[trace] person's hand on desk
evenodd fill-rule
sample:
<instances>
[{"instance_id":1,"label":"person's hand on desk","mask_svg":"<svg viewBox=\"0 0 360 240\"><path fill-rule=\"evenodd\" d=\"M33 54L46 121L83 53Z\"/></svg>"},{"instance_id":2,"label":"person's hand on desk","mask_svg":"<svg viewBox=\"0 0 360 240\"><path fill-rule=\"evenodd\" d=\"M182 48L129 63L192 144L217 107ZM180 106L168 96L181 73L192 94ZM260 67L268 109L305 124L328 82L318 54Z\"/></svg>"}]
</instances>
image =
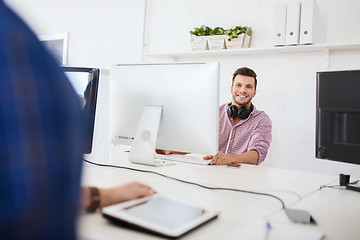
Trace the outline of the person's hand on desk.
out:
<instances>
[{"instance_id":1,"label":"person's hand on desk","mask_svg":"<svg viewBox=\"0 0 360 240\"><path fill-rule=\"evenodd\" d=\"M126 184L106 189L99 189L101 198L101 203L100 208L110 205L138 198L152 195L156 193L157 192L150 187L144 184L137 182L133 181Z\"/></svg>"},{"instance_id":2,"label":"person's hand on desk","mask_svg":"<svg viewBox=\"0 0 360 240\"><path fill-rule=\"evenodd\" d=\"M215 155L208 155L203 157L204 160L212 160L209 163L209 165L227 165L232 163L232 160L229 155L231 154L226 154L222 152L219 152Z\"/></svg>"},{"instance_id":3,"label":"person's hand on desk","mask_svg":"<svg viewBox=\"0 0 360 240\"><path fill-rule=\"evenodd\" d=\"M89 212L93 212L100 208L126 201L134 199L152 195L157 192L149 186L133 181L125 184L110 188L82 187L82 207ZM95 188L95 193L93 192ZM93 203L95 198L95 203Z\"/></svg>"},{"instance_id":4,"label":"person's hand on desk","mask_svg":"<svg viewBox=\"0 0 360 240\"><path fill-rule=\"evenodd\" d=\"M204 160L211 160L209 164L210 165L232 165L238 163L238 164L243 163L252 164L256 165L259 157L258 151L252 150L251 151L241 154L231 154L227 153L227 154L224 153L219 151L216 155L208 155L203 157Z\"/></svg>"}]
</instances>

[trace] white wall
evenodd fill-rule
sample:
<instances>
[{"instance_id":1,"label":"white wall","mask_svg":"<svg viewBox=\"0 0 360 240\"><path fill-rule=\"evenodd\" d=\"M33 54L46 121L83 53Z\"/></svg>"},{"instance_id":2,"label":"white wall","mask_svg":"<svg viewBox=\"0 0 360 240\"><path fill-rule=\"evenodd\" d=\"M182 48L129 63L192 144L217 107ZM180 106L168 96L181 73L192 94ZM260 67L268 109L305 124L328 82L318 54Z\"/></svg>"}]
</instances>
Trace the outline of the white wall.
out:
<instances>
[{"instance_id":1,"label":"white wall","mask_svg":"<svg viewBox=\"0 0 360 240\"><path fill-rule=\"evenodd\" d=\"M100 1L70 0L56 1L34 0L30 2L18 0L6 0L10 5L31 25L38 35L56 34L65 32L69 33L69 41L68 64L74 66L95 66L108 69L112 63L137 62L142 61L143 37L146 38L144 51L149 53L190 51L189 31L203 24L213 27L220 26L227 28L236 25L247 25L253 28L253 38L251 47L272 47L273 5L287 0L255 0L251 1L239 0L135 0ZM315 72L326 70L360 69L360 50L331 51L328 63L326 52L286 53L216 57L182 57L176 61L219 61L221 66L221 82L220 103L230 101L230 92L231 76L234 70L241 66L249 66L258 73L258 90L254 102L258 109L267 111L273 122L273 141L267 159L264 164L288 168L335 174L342 173L350 173L360 176L360 166L315 159ZM359 16L360 0L317 0L320 11L325 21L323 28L326 33L326 44L360 42ZM108 92L108 75L102 77L103 85L103 98L106 106L106 92ZM108 124L104 123L97 127L99 132L106 133ZM105 144L105 135L99 134L98 144ZM147 10L145 32L143 36L145 6ZM145 58L145 61L164 61L164 59ZM108 112L103 109L101 119L106 119Z\"/></svg>"},{"instance_id":2,"label":"white wall","mask_svg":"<svg viewBox=\"0 0 360 240\"><path fill-rule=\"evenodd\" d=\"M264 165L268 165L312 171L336 174L343 172L348 172L360 176L360 167L352 164L344 164L323 160L315 159L315 75L317 71L348 69L360 69L360 50L354 51L341 51L331 52L329 61L326 52L288 53L250 55L215 57L179 57L175 61L219 61L221 65L220 104L231 100L230 89L232 73L239 67L246 66L253 68L258 73L258 88L254 103L258 108L267 112L273 121L273 141ZM288 1L275 1L255 0L251 1L239 0L225 0L221 1L211 0L176 0L172 1L162 0L151 0L148 9L149 19L145 38L146 42L145 52L152 53L160 53L190 51L189 30L204 24L213 28L217 26L227 28L237 25L251 26L254 32L251 47L272 47L272 31L274 18L273 13L274 4ZM360 9L360 2L355 0L340 1L332 0L317 0L324 23L323 28L326 34L326 43L330 44L352 42L360 42L360 31L356 29L360 19L356 9ZM148 58L148 61L158 61L163 59Z\"/></svg>"},{"instance_id":3,"label":"white wall","mask_svg":"<svg viewBox=\"0 0 360 240\"><path fill-rule=\"evenodd\" d=\"M147 29L147 42L146 51L151 52L184 51L190 51L189 36L189 31L204 24L213 28L217 26L228 28L236 25L251 26L254 30L252 43L252 47L268 47L272 46L272 32L274 20L273 13L273 8L276 3L285 3L293 0L254 0L250 1L246 0L198 0L194 1L188 0L149 0L149 18ZM342 1L334 0L317 0L318 5L325 22L324 30L326 34L326 42L331 43L354 42L360 42L360 33L356 26L360 21L360 16L358 10L360 6L360 2L356 0L346 0Z\"/></svg>"},{"instance_id":4,"label":"white wall","mask_svg":"<svg viewBox=\"0 0 360 240\"><path fill-rule=\"evenodd\" d=\"M108 69L112 63L121 63L140 62L142 58L143 28L144 22L145 0L118 0L114 1L110 0L61 0L56 1L52 0L33 0L29 1L19 0L8 0L6 1L31 26L38 36L44 36L62 33L68 33L69 37L68 52L68 65L73 66L95 66Z\"/></svg>"}]
</instances>

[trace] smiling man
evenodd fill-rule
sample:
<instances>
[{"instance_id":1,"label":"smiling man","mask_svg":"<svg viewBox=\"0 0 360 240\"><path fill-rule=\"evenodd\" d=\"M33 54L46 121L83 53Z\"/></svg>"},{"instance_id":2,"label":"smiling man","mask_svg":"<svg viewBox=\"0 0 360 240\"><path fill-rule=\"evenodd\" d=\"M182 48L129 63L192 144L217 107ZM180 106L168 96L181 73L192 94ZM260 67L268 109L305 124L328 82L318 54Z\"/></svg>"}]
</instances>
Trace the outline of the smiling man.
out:
<instances>
[{"instance_id":1,"label":"smiling man","mask_svg":"<svg viewBox=\"0 0 360 240\"><path fill-rule=\"evenodd\" d=\"M271 139L272 124L270 118L265 112L259 110L251 103L252 99L256 94L257 81L255 73L251 68L243 67L236 70L233 76L231 90L232 98L232 102L221 105L219 111L219 152L215 155L205 156L204 159L209 160L211 165L227 165L236 163L259 164L264 161L270 145Z\"/></svg>"}]
</instances>

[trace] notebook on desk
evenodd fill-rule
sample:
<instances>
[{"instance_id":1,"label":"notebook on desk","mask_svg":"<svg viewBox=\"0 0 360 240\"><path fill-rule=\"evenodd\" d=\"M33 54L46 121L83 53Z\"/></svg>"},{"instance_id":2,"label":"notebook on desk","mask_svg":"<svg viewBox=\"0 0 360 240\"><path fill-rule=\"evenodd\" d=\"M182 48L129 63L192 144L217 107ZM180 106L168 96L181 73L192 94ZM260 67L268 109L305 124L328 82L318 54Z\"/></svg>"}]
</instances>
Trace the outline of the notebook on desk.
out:
<instances>
[{"instance_id":1,"label":"notebook on desk","mask_svg":"<svg viewBox=\"0 0 360 240\"><path fill-rule=\"evenodd\" d=\"M119 224L148 232L151 232L163 236L173 238L178 237L217 217L220 212L174 200L157 194L149 197L138 199L106 207L102 209L102 215L106 218Z\"/></svg>"}]
</instances>

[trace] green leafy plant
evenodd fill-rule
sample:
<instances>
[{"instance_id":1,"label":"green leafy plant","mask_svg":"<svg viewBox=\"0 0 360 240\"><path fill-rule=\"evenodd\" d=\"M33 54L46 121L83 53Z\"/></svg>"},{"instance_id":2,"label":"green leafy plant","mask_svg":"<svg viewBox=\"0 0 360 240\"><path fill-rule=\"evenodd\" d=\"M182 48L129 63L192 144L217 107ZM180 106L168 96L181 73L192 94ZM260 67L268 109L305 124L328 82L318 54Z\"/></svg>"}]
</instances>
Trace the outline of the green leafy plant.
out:
<instances>
[{"instance_id":1,"label":"green leafy plant","mask_svg":"<svg viewBox=\"0 0 360 240\"><path fill-rule=\"evenodd\" d=\"M213 29L207 26L203 25L202 26L198 28L194 28L194 30L189 32L191 35L200 36L220 35L227 35L229 36L228 40L230 41L234 38L236 38L240 35L247 32L248 28L247 26L240 27L242 26L235 26L234 28L228 29L225 30L224 28L220 27L216 27ZM251 36L251 29L249 29L249 30L247 33L247 35Z\"/></svg>"},{"instance_id":2,"label":"green leafy plant","mask_svg":"<svg viewBox=\"0 0 360 240\"><path fill-rule=\"evenodd\" d=\"M210 31L212 31L212 29L210 27L203 25L199 28L194 28L194 31L190 31L191 36L192 35L199 36L208 36L210 35Z\"/></svg>"},{"instance_id":3,"label":"green leafy plant","mask_svg":"<svg viewBox=\"0 0 360 240\"><path fill-rule=\"evenodd\" d=\"M194 30L189 32L191 33L190 34L197 36L202 36L219 35L223 35L225 31L222 27L216 27L213 29L207 26L203 25L199 28L194 28Z\"/></svg>"},{"instance_id":4,"label":"green leafy plant","mask_svg":"<svg viewBox=\"0 0 360 240\"><path fill-rule=\"evenodd\" d=\"M210 35L223 35L225 31L222 27L218 27L214 28L214 29L210 31Z\"/></svg>"},{"instance_id":5,"label":"green leafy plant","mask_svg":"<svg viewBox=\"0 0 360 240\"><path fill-rule=\"evenodd\" d=\"M224 31L224 35L225 34L229 36L228 40L230 41L234 38L236 38L240 35L244 33L246 33L246 32L248 29L248 27L244 26L245 27L237 26L235 27ZM247 35L251 36L251 29L249 29L249 31L247 33Z\"/></svg>"}]
</instances>

